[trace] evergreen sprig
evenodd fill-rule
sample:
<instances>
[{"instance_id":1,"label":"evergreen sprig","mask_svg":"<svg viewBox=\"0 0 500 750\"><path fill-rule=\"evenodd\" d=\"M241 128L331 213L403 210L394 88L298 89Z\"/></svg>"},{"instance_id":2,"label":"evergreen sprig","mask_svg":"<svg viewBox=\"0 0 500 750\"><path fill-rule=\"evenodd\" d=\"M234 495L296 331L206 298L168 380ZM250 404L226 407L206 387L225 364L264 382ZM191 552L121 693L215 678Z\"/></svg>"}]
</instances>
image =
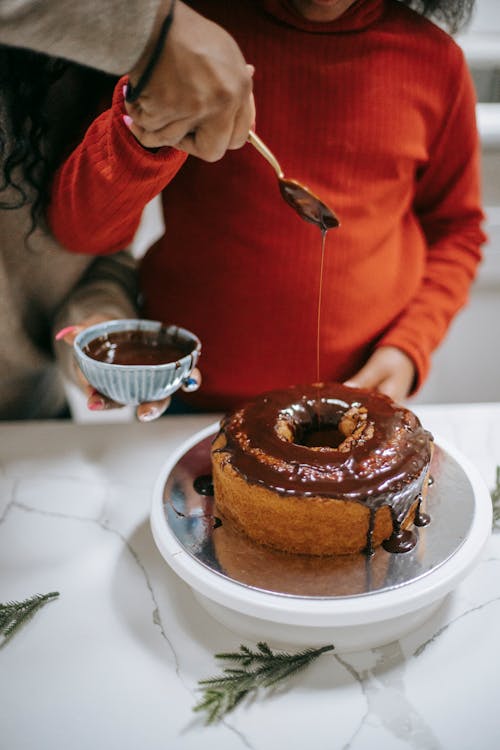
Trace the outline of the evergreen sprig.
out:
<instances>
[{"instance_id":1,"label":"evergreen sprig","mask_svg":"<svg viewBox=\"0 0 500 750\"><path fill-rule=\"evenodd\" d=\"M496 466L496 485L491 492L491 496L493 509L493 521L492 523L493 529L500 529L500 466Z\"/></svg>"},{"instance_id":2,"label":"evergreen sprig","mask_svg":"<svg viewBox=\"0 0 500 750\"><path fill-rule=\"evenodd\" d=\"M198 684L203 692L202 700L192 709L196 712L206 712L206 724L217 723L226 714L234 709L245 697L261 688L270 688L307 666L323 653L333 650L334 645L327 645L316 649L311 648L292 654L285 652L273 652L266 643L261 642L257 644L257 652L241 644L239 652L216 654L214 658L239 665L238 667L225 667L221 675L208 679L200 680Z\"/></svg>"},{"instance_id":3,"label":"evergreen sprig","mask_svg":"<svg viewBox=\"0 0 500 750\"><path fill-rule=\"evenodd\" d=\"M60 592L51 592L46 594L37 594L27 599L20 602L15 601L4 603L0 603L0 647L4 645L18 630L24 624L44 605L50 600L58 597Z\"/></svg>"}]
</instances>

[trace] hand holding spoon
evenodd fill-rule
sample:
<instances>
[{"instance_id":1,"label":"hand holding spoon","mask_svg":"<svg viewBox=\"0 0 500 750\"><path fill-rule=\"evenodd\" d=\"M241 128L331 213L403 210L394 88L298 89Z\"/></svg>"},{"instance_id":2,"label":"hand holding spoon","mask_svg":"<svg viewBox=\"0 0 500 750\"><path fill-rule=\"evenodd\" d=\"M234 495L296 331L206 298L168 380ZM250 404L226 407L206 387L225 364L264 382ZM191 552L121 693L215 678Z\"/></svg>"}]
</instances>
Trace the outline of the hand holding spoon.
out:
<instances>
[{"instance_id":1,"label":"hand holding spoon","mask_svg":"<svg viewBox=\"0 0 500 750\"><path fill-rule=\"evenodd\" d=\"M335 227L339 226L339 221L334 212L313 193L307 188L295 180L285 178L283 171L275 156L253 130L249 130L248 140L267 161L273 168L277 174L280 192L285 201L305 220L318 225L323 232Z\"/></svg>"}]
</instances>

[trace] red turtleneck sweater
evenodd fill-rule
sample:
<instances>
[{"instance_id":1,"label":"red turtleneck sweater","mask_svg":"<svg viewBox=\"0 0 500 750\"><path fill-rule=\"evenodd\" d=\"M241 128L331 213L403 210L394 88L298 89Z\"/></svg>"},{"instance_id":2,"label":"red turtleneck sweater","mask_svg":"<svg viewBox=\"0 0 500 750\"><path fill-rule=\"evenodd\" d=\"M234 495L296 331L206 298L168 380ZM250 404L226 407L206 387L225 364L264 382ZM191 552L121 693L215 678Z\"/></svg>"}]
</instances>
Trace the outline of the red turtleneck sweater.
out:
<instances>
[{"instance_id":1,"label":"red turtleneck sweater","mask_svg":"<svg viewBox=\"0 0 500 750\"><path fill-rule=\"evenodd\" d=\"M203 1L194 6L230 31L256 70L257 131L278 157L286 175L306 184L337 212L342 226L327 233L320 338L320 378L342 380L354 374L378 345L398 346L414 360L420 385L428 370L430 354L441 341L453 316L464 303L480 257L482 235L473 87L460 49L448 35L395 0L359 0L337 21L321 25L302 20L284 0ZM258 392L275 387L315 380L321 236L317 227L304 222L281 200L274 172L249 144L212 165L190 157L173 181L167 185L185 157L169 148L153 154L141 149L122 123L123 101L119 83L111 109L94 122L81 145L57 173L49 219L58 238L71 250L96 254L112 252L130 243L145 203L161 190L167 231L141 262L144 315L192 328L202 339L203 388L188 399L204 408L225 409Z\"/></svg>"}]
</instances>

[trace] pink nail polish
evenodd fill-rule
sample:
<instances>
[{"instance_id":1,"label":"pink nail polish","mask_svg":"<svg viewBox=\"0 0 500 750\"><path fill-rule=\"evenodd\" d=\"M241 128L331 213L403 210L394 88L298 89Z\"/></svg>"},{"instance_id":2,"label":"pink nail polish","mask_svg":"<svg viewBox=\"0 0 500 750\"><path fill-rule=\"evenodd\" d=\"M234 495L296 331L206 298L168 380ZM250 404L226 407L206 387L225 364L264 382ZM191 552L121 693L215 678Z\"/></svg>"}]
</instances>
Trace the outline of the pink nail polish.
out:
<instances>
[{"instance_id":1,"label":"pink nail polish","mask_svg":"<svg viewBox=\"0 0 500 750\"><path fill-rule=\"evenodd\" d=\"M66 335L75 331L78 329L78 326L67 326L60 330L55 336L55 340L58 341L64 338Z\"/></svg>"},{"instance_id":2,"label":"pink nail polish","mask_svg":"<svg viewBox=\"0 0 500 750\"><path fill-rule=\"evenodd\" d=\"M99 411L104 410L105 407L104 402L100 397L98 398L92 397L92 398L88 400L87 405L88 409L94 411Z\"/></svg>"},{"instance_id":3,"label":"pink nail polish","mask_svg":"<svg viewBox=\"0 0 500 750\"><path fill-rule=\"evenodd\" d=\"M126 126L126 127L130 129L131 126L133 121L131 117L128 115L123 115L122 117L123 121Z\"/></svg>"},{"instance_id":4,"label":"pink nail polish","mask_svg":"<svg viewBox=\"0 0 500 750\"><path fill-rule=\"evenodd\" d=\"M126 99L127 91L127 86L125 83L122 88L122 92L124 100Z\"/></svg>"}]
</instances>

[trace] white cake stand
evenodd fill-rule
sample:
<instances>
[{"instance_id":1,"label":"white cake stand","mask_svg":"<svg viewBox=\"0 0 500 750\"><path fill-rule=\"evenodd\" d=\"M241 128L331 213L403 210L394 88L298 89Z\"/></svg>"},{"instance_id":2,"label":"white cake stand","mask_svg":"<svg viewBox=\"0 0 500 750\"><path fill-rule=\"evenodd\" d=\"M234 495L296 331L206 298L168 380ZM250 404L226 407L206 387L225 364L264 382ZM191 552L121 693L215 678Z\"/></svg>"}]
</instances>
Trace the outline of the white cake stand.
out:
<instances>
[{"instance_id":1,"label":"white cake stand","mask_svg":"<svg viewBox=\"0 0 500 750\"><path fill-rule=\"evenodd\" d=\"M366 588L351 595L333 596L298 594L269 588L264 570L261 582L251 584L226 571L217 558L216 545L217 521L212 513L212 499L193 490L193 480L210 471L210 442L219 427L215 424L198 433L180 447L167 461L156 482L151 513L151 526L154 539L162 556L176 574L190 586L197 600L212 617L245 638L305 646L313 646L333 643L339 653L375 647L399 638L420 625L434 612L477 562L491 531L492 509L489 492L477 470L452 446L437 437L431 471L435 482L429 489L427 510L432 520L429 526L418 530L419 540L414 551L400 555L378 552L389 556L383 581Z\"/></svg>"}]
</instances>

